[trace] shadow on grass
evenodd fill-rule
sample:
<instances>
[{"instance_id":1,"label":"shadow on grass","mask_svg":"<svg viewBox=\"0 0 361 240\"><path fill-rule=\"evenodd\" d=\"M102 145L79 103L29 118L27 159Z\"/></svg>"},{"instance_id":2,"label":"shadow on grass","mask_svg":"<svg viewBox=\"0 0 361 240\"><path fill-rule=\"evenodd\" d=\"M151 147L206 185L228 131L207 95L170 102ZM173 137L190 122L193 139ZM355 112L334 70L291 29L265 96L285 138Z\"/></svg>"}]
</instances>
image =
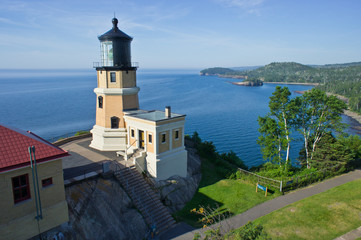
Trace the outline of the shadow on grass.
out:
<instances>
[{"instance_id":1,"label":"shadow on grass","mask_svg":"<svg viewBox=\"0 0 361 240\"><path fill-rule=\"evenodd\" d=\"M204 216L201 214L194 212L194 208L197 212L201 207L210 212L210 214L215 218L219 217L219 215L229 216L228 217L233 215L233 213L229 211L225 208L223 203L217 201L203 194L204 193L197 192L194 196L191 201L187 203L185 207L180 211L174 214L175 219L179 222L183 221L190 225L194 227L201 227L204 225L201 220Z\"/></svg>"}]
</instances>

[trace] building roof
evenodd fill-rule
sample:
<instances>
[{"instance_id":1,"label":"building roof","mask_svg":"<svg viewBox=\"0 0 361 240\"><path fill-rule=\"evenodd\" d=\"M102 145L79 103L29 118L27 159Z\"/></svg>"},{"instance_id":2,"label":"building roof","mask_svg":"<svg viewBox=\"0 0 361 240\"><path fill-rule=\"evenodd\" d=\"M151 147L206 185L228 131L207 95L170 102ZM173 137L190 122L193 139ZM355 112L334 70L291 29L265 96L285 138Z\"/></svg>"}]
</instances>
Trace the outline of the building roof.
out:
<instances>
[{"instance_id":1,"label":"building roof","mask_svg":"<svg viewBox=\"0 0 361 240\"><path fill-rule=\"evenodd\" d=\"M0 172L2 172L30 165L30 156L28 148L31 146L35 146L35 155L37 163L43 162L64 157L70 154L62 149L53 145L47 141L38 136L31 132L17 129L0 125Z\"/></svg>"},{"instance_id":2,"label":"building roof","mask_svg":"<svg viewBox=\"0 0 361 240\"><path fill-rule=\"evenodd\" d=\"M99 40L102 41L110 40L115 39L123 39L131 41L132 39L133 38L129 36L123 32L117 27L118 21L116 18L112 18L113 28L107 32L98 37Z\"/></svg>"},{"instance_id":3,"label":"building roof","mask_svg":"<svg viewBox=\"0 0 361 240\"><path fill-rule=\"evenodd\" d=\"M166 116L164 111L160 111L156 110L152 111L136 110L138 111L134 111L129 114L125 115L126 116L137 118L150 121L155 121L155 122L172 119L180 117L185 117L186 115L179 114L175 113L172 112L170 117L169 118Z\"/></svg>"}]
</instances>

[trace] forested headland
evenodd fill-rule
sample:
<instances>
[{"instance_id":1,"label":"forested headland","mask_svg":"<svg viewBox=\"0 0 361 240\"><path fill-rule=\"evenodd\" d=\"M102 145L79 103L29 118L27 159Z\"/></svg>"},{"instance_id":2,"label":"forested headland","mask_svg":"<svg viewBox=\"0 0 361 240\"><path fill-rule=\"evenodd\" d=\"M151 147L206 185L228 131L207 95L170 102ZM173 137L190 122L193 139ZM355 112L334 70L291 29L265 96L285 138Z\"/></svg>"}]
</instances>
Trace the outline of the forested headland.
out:
<instances>
[{"instance_id":1,"label":"forested headland","mask_svg":"<svg viewBox=\"0 0 361 240\"><path fill-rule=\"evenodd\" d=\"M291 83L305 83L318 84L315 88L331 93L341 95L348 98L348 103L349 109L355 112L361 113L361 62L338 64L316 65L309 66L293 62L274 62L259 68L250 70L240 71L229 68L211 68L205 69L200 72L201 75L215 75L220 77L233 78L243 78L252 81L274 82Z\"/></svg>"}]
</instances>

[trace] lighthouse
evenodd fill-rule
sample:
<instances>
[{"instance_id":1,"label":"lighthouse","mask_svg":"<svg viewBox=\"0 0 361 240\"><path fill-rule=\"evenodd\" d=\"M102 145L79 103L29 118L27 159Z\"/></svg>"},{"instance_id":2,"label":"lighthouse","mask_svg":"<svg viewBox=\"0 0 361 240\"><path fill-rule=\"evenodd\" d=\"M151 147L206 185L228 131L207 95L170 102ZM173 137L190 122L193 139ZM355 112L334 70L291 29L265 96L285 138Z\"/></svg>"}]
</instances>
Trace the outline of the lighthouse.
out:
<instances>
[{"instance_id":1,"label":"lighthouse","mask_svg":"<svg viewBox=\"0 0 361 240\"><path fill-rule=\"evenodd\" d=\"M131 44L132 38L120 30L117 25L119 20L112 18L113 28L99 37L101 54L101 62L95 64L97 75L97 88L93 89L96 95L96 122L91 131L92 135L91 147L101 151L115 151L118 156L122 156L127 161L132 162L133 166L141 172L145 171L157 180L163 180L176 175L183 177L187 177L187 152L184 145L185 121L186 115L172 112L170 106L165 107L165 111L153 110L149 111L139 109L138 93L139 89L136 83L136 76L137 64L131 63Z\"/></svg>"},{"instance_id":2,"label":"lighthouse","mask_svg":"<svg viewBox=\"0 0 361 240\"><path fill-rule=\"evenodd\" d=\"M97 72L97 88L93 89L96 95L96 122L91 131L93 138L90 147L103 151L109 151L124 150L126 147L126 136L127 136L124 119L124 111L131 110L139 110L139 104L138 95L139 89L136 83L136 76L137 64L131 63L131 44L132 38L123 32L118 27L118 20L114 17L112 20L113 27L109 31L98 37L100 43L101 61L93 64Z\"/></svg>"}]
</instances>

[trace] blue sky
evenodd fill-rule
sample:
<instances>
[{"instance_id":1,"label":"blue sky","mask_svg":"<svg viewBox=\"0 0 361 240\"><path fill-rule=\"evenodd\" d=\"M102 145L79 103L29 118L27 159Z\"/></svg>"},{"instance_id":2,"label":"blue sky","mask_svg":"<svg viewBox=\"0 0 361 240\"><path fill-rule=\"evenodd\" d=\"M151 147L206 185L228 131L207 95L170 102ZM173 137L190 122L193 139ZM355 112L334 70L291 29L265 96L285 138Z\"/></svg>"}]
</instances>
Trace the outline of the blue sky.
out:
<instances>
[{"instance_id":1,"label":"blue sky","mask_svg":"<svg viewBox=\"0 0 361 240\"><path fill-rule=\"evenodd\" d=\"M0 68L92 68L92 63L99 61L99 42L97 37L110 29L114 11L119 21L119 28L134 38L132 44L132 61L139 62L141 68L202 68L219 66L226 67L265 65L271 62L295 61L305 64L323 64L361 61L361 1L355 0L305 0L299 1L289 0L122 0L0 0Z\"/></svg>"}]
</instances>

